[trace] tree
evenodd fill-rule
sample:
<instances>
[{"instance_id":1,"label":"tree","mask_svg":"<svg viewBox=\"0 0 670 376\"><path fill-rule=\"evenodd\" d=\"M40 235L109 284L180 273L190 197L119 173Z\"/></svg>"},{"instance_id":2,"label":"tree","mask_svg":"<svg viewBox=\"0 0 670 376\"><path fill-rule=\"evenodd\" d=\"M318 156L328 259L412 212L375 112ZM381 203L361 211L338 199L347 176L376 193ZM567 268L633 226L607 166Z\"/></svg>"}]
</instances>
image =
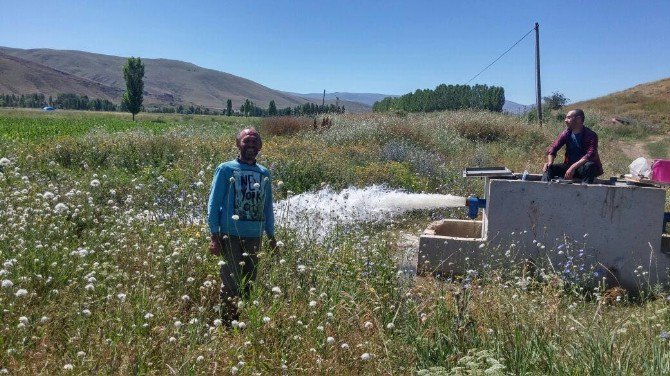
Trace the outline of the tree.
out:
<instances>
[{"instance_id":1,"label":"tree","mask_svg":"<svg viewBox=\"0 0 670 376\"><path fill-rule=\"evenodd\" d=\"M141 110L143 98L143 88L144 66L139 57L138 58L130 57L124 66L123 71L124 77L126 84L126 90L123 95L123 103L128 111L132 113L133 122L135 118L135 115Z\"/></svg>"},{"instance_id":2,"label":"tree","mask_svg":"<svg viewBox=\"0 0 670 376\"><path fill-rule=\"evenodd\" d=\"M233 100L229 99L227 100L226 113L227 116L231 116L232 114L232 101Z\"/></svg>"},{"instance_id":3,"label":"tree","mask_svg":"<svg viewBox=\"0 0 670 376\"><path fill-rule=\"evenodd\" d=\"M276 105L274 100L271 100L269 104L268 111L268 115L271 116L276 116L277 114L277 110Z\"/></svg>"},{"instance_id":4,"label":"tree","mask_svg":"<svg viewBox=\"0 0 670 376\"><path fill-rule=\"evenodd\" d=\"M549 109L553 110L557 110L563 107L568 103L569 99L565 97L562 93L555 91L557 92L553 92L551 96L543 97L545 104Z\"/></svg>"}]
</instances>

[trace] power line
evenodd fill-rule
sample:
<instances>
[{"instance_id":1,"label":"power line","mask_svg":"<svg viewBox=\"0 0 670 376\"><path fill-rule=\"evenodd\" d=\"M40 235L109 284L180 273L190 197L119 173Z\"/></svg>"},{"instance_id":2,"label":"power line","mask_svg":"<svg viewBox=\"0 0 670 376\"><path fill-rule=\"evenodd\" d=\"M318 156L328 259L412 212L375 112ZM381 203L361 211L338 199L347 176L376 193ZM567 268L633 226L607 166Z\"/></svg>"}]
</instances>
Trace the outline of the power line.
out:
<instances>
[{"instance_id":1,"label":"power line","mask_svg":"<svg viewBox=\"0 0 670 376\"><path fill-rule=\"evenodd\" d=\"M519 43L524 39L532 32L534 31L534 28L533 28L529 31L515 43L503 53L487 66L477 74L469 80L466 83L466 85L476 78L494 64L501 58L506 54Z\"/></svg>"}]
</instances>

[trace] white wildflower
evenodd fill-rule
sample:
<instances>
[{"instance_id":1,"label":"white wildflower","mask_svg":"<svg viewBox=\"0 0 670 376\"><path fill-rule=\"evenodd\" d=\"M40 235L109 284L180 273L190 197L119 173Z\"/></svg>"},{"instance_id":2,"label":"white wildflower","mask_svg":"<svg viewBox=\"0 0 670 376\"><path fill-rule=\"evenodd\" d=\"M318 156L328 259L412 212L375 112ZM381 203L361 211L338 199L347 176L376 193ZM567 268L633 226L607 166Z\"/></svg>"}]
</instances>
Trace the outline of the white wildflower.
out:
<instances>
[{"instance_id":1,"label":"white wildflower","mask_svg":"<svg viewBox=\"0 0 670 376\"><path fill-rule=\"evenodd\" d=\"M28 294L28 291L25 289L19 289L15 294L16 297L22 297Z\"/></svg>"},{"instance_id":2,"label":"white wildflower","mask_svg":"<svg viewBox=\"0 0 670 376\"><path fill-rule=\"evenodd\" d=\"M63 369L69 371L69 370L73 370L73 365L68 363L63 366Z\"/></svg>"},{"instance_id":3,"label":"white wildflower","mask_svg":"<svg viewBox=\"0 0 670 376\"><path fill-rule=\"evenodd\" d=\"M67 212L69 209L67 205L63 203L58 203L54 208L54 212L58 214Z\"/></svg>"},{"instance_id":4,"label":"white wildflower","mask_svg":"<svg viewBox=\"0 0 670 376\"><path fill-rule=\"evenodd\" d=\"M369 353L363 353L361 356L361 360L366 361L368 361L371 357Z\"/></svg>"},{"instance_id":5,"label":"white wildflower","mask_svg":"<svg viewBox=\"0 0 670 376\"><path fill-rule=\"evenodd\" d=\"M327 336L326 343L330 345L331 345L335 343L335 339L331 336L329 336L328 338Z\"/></svg>"},{"instance_id":6,"label":"white wildflower","mask_svg":"<svg viewBox=\"0 0 670 376\"><path fill-rule=\"evenodd\" d=\"M12 281L8 279L4 279L3 281L2 279L1 286L4 288L10 288L14 285Z\"/></svg>"},{"instance_id":7,"label":"white wildflower","mask_svg":"<svg viewBox=\"0 0 670 376\"><path fill-rule=\"evenodd\" d=\"M100 186L100 181L97 179L93 179L92 181L91 179L90 185L91 187L96 188Z\"/></svg>"}]
</instances>

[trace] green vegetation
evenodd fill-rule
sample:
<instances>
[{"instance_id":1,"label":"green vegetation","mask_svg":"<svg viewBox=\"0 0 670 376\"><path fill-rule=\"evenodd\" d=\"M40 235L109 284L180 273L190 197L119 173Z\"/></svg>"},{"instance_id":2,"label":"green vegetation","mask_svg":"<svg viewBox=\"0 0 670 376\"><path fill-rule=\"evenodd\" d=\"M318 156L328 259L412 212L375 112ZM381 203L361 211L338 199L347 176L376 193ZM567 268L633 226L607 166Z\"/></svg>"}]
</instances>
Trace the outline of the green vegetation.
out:
<instances>
[{"instance_id":1,"label":"green vegetation","mask_svg":"<svg viewBox=\"0 0 670 376\"><path fill-rule=\"evenodd\" d=\"M551 96L547 96L543 97L544 102L544 106L548 107L548 109L553 110L558 110L565 106L568 103L569 99L565 97L565 95L559 92L553 92Z\"/></svg>"},{"instance_id":2,"label":"green vegetation","mask_svg":"<svg viewBox=\"0 0 670 376\"><path fill-rule=\"evenodd\" d=\"M12 374L59 374L69 369L78 374L397 374L447 375L490 374L658 375L670 373L670 308L660 291L636 303L606 298L601 289L585 291L548 269L541 280L530 277L520 259L445 282L428 276L411 279L398 270L403 235L418 234L434 217L466 217L463 208L410 213L386 223L364 223L334 233L319 243L278 222L277 236L284 244L276 254L260 254L257 283L241 311L243 324L227 330L218 319L218 259L207 253L208 229L202 221L214 169L221 162L235 157L234 135L240 128L256 125L265 138L260 162L273 171L277 199L320 188L322 181L335 188L381 184L408 190L464 195L481 191L481 182L460 178L466 166L505 165L516 171L539 171L545 148L564 126L556 120L541 128L522 119L489 112L463 111L398 116L386 114L336 115L330 128L314 129L310 120L286 118L265 119L215 116L145 115L136 124L118 114L1 110L0 115L0 308L0 368ZM616 139L600 116L586 112L592 127L602 134L601 148L607 176L622 173L629 162L609 145ZM301 224L308 233L319 228L319 220ZM299 219L305 214L289 210L281 215Z\"/></svg>"},{"instance_id":3,"label":"green vegetation","mask_svg":"<svg viewBox=\"0 0 670 376\"><path fill-rule=\"evenodd\" d=\"M124 109L131 113L133 121L135 120L135 116L142 108L144 86L143 81L145 67L140 58L129 57L123 69L123 74L126 85L126 90L123 95L122 105Z\"/></svg>"},{"instance_id":4,"label":"green vegetation","mask_svg":"<svg viewBox=\"0 0 670 376\"><path fill-rule=\"evenodd\" d=\"M670 132L670 78L657 81L636 86L627 90L590 100L569 105L569 109L578 108L583 108L587 110L600 112L608 115L609 119L616 118L629 123L639 123L649 126L659 127L666 133Z\"/></svg>"},{"instance_id":5,"label":"green vegetation","mask_svg":"<svg viewBox=\"0 0 670 376\"><path fill-rule=\"evenodd\" d=\"M433 90L428 89L422 90L417 89L414 93L409 93L396 98L388 97L378 102L373 105L373 111L378 112L396 111L415 112L429 112L447 110L477 109L497 112L501 112L505 101L504 89L501 87L482 85L468 86L470 85L452 85L440 84Z\"/></svg>"},{"instance_id":6,"label":"green vegetation","mask_svg":"<svg viewBox=\"0 0 670 376\"><path fill-rule=\"evenodd\" d=\"M63 93L59 93L54 100L50 95L47 100L44 94L30 94L17 96L13 94L0 95L0 107L38 108L41 108L48 105L60 109L88 110L95 111L116 111L118 106L106 99L89 99L87 95L82 95Z\"/></svg>"}]
</instances>

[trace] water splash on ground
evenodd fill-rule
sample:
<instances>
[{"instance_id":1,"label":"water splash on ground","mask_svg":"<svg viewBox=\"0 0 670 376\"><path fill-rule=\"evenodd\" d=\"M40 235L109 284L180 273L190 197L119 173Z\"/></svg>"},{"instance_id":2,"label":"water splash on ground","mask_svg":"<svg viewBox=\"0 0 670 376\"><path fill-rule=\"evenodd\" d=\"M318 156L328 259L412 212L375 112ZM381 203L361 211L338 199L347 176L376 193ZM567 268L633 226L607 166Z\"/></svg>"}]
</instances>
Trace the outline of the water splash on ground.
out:
<instances>
[{"instance_id":1,"label":"water splash on ground","mask_svg":"<svg viewBox=\"0 0 670 376\"><path fill-rule=\"evenodd\" d=\"M465 206L465 197L437 194L409 193L376 185L360 189L356 188L350 188L337 192L327 187L318 191L300 194L275 203L275 217L278 226L285 226L295 231L306 239L321 240L336 228L348 228L358 223L376 223L388 221L394 217L408 211Z\"/></svg>"}]
</instances>

